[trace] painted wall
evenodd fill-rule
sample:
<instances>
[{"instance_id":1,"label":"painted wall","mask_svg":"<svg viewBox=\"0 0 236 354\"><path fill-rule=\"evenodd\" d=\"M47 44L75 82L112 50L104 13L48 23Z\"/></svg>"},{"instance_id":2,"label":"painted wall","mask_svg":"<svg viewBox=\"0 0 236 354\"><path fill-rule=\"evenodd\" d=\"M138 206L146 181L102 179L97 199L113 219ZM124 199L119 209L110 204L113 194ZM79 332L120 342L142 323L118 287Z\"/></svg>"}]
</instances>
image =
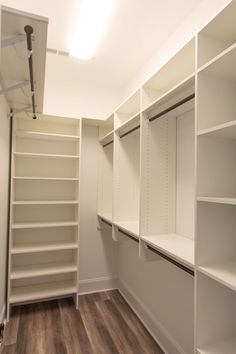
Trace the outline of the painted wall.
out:
<instances>
[{"instance_id":1,"label":"painted wall","mask_svg":"<svg viewBox=\"0 0 236 354\"><path fill-rule=\"evenodd\" d=\"M8 106L4 97L0 95L0 322L3 320L5 303L6 279L6 266L7 244L8 217L8 192L9 170L9 134L10 122L8 117L7 119Z\"/></svg>"},{"instance_id":2,"label":"painted wall","mask_svg":"<svg viewBox=\"0 0 236 354\"><path fill-rule=\"evenodd\" d=\"M109 113L118 105L121 99L120 93L115 92L108 88L105 88L101 86L76 82L68 78L68 81L63 81L59 78L51 78L46 75L44 103L44 114L76 118L79 117L84 117L98 119L98 118L103 119L107 118Z\"/></svg>"},{"instance_id":3,"label":"painted wall","mask_svg":"<svg viewBox=\"0 0 236 354\"><path fill-rule=\"evenodd\" d=\"M98 174L98 164L99 160L98 155L99 150L98 141L98 128L94 126L83 126L82 130L81 175L81 185L80 198L81 204L80 227L80 240L79 244L80 254L79 268L80 276L80 292L86 292L95 291L100 289L113 287L116 281L117 275L117 246L112 240L109 230L98 231L97 208L97 196Z\"/></svg>"}]
</instances>

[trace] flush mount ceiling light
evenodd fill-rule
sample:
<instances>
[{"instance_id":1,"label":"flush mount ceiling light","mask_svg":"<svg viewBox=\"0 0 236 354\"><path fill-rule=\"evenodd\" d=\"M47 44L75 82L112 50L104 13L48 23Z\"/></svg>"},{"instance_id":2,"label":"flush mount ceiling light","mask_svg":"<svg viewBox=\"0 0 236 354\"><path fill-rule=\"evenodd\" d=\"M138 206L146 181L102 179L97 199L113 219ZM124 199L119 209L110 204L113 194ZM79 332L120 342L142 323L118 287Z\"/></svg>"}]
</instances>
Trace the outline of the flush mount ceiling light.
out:
<instances>
[{"instance_id":1,"label":"flush mount ceiling light","mask_svg":"<svg viewBox=\"0 0 236 354\"><path fill-rule=\"evenodd\" d=\"M77 20L70 50L70 55L80 59L86 60L91 59L96 49L104 31L108 19L111 12L112 6L115 0L82 0L81 3L78 20Z\"/></svg>"}]
</instances>

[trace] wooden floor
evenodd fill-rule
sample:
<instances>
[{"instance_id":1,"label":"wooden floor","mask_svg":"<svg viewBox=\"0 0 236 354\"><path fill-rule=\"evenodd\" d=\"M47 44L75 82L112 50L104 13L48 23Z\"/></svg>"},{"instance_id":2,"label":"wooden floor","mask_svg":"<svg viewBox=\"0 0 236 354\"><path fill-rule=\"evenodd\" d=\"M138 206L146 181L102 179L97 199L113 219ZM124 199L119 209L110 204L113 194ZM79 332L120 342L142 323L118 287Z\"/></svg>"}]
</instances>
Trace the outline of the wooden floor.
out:
<instances>
[{"instance_id":1,"label":"wooden floor","mask_svg":"<svg viewBox=\"0 0 236 354\"><path fill-rule=\"evenodd\" d=\"M151 337L137 317L117 290L94 294L79 296L79 310L76 310L72 299L65 299L21 306L13 308L11 319L6 330L2 354L116 354L120 353L125 354L163 354L163 352Z\"/></svg>"}]
</instances>

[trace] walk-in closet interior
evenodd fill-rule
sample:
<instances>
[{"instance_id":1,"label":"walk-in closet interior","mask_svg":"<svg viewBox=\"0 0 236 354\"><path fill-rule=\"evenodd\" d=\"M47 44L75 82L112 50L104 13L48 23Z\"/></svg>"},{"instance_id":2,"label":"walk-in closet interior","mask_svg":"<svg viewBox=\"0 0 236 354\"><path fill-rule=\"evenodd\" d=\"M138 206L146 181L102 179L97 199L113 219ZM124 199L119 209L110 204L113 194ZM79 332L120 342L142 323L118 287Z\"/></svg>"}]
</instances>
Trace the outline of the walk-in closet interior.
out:
<instances>
[{"instance_id":1,"label":"walk-in closet interior","mask_svg":"<svg viewBox=\"0 0 236 354\"><path fill-rule=\"evenodd\" d=\"M133 354L236 354L236 348L236 139L236 0L163 1L101 0L62 1L61 6L44 1L28 1L2 0L0 6L1 43L0 56L0 354L7 354ZM101 42L94 54L89 42L92 38L93 22L97 38L101 34ZM68 44L75 27L71 50L63 41ZM78 12L80 21L76 28L73 24ZM90 25L81 17L90 14ZM98 29L103 17L107 24ZM75 44L80 40L82 44L77 48Z\"/></svg>"}]
</instances>

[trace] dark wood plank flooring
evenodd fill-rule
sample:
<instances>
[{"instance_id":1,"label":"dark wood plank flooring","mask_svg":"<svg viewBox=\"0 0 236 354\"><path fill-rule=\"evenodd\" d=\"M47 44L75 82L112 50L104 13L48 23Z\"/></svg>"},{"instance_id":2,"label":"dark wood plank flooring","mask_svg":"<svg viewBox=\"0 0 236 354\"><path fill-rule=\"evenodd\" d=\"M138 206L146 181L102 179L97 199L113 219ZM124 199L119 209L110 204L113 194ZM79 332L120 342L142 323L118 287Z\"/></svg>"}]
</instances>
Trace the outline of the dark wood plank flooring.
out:
<instances>
[{"instance_id":1,"label":"dark wood plank flooring","mask_svg":"<svg viewBox=\"0 0 236 354\"><path fill-rule=\"evenodd\" d=\"M99 293L79 296L79 309L76 310L72 299L65 299L25 305L13 308L11 319L7 327L4 339L4 343L1 354L120 354L163 354L163 352L149 334L127 303L117 290Z\"/></svg>"}]
</instances>

